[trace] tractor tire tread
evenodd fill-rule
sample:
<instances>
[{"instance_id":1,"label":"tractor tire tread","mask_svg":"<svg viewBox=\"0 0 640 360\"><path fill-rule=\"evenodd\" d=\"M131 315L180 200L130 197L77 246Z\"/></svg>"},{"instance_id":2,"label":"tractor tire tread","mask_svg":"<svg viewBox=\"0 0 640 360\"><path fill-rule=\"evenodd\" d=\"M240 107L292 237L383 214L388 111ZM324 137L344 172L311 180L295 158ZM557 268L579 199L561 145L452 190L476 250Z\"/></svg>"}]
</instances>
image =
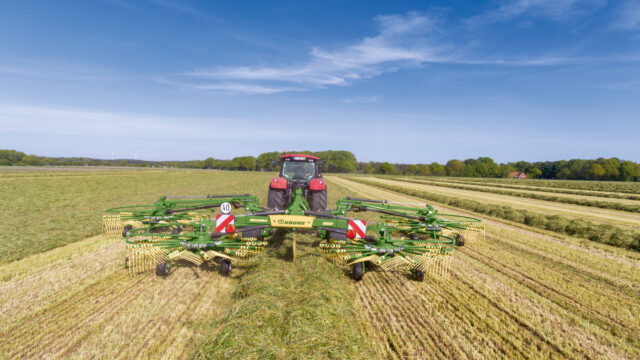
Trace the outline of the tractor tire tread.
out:
<instances>
[{"instance_id":1,"label":"tractor tire tread","mask_svg":"<svg viewBox=\"0 0 640 360\"><path fill-rule=\"evenodd\" d=\"M286 201L285 191L277 189L273 189L269 188L268 193L268 199L267 208L274 210L284 210L286 206L285 199Z\"/></svg>"},{"instance_id":2,"label":"tractor tire tread","mask_svg":"<svg viewBox=\"0 0 640 360\"><path fill-rule=\"evenodd\" d=\"M311 191L310 200L310 207L312 211L322 211L326 210L327 204L327 191L326 186L324 190Z\"/></svg>"}]
</instances>

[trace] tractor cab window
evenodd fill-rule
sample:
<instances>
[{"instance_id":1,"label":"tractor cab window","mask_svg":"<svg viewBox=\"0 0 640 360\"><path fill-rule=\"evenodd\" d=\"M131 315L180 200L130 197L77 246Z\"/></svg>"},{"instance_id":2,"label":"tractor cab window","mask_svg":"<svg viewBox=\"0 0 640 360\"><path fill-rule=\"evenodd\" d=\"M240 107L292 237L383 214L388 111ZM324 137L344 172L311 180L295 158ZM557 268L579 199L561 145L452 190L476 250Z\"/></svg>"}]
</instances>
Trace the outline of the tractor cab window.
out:
<instances>
[{"instance_id":1,"label":"tractor cab window","mask_svg":"<svg viewBox=\"0 0 640 360\"><path fill-rule=\"evenodd\" d=\"M285 161L283 165L282 173L284 178L288 180L297 181L309 181L314 177L315 173L315 164L308 162L299 162Z\"/></svg>"}]
</instances>

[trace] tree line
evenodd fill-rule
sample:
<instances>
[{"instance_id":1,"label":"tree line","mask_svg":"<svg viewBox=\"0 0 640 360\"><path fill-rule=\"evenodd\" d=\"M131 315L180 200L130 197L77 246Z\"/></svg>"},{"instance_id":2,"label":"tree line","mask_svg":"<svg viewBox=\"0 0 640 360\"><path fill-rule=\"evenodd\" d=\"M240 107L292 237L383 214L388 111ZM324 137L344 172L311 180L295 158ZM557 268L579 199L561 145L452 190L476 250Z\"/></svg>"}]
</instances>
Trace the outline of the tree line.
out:
<instances>
[{"instance_id":1,"label":"tree line","mask_svg":"<svg viewBox=\"0 0 640 360\"><path fill-rule=\"evenodd\" d=\"M370 174L394 174L434 176L471 177L480 177L493 178L506 177L515 172L521 172L526 174L528 178L549 179L578 180L638 181L640 181L640 164L634 162L616 158L588 160L578 159L540 162L530 162L522 161L497 164L490 157L480 157L476 159L459 160L455 159L449 161L444 165L434 162L430 164L391 164L387 162L380 163L372 162L359 164L359 172Z\"/></svg>"},{"instance_id":2,"label":"tree line","mask_svg":"<svg viewBox=\"0 0 640 360\"><path fill-rule=\"evenodd\" d=\"M555 161L537 162L519 161L499 164L489 157L461 160L453 159L444 164L433 162L429 164L394 164L387 162L358 162L354 154L348 151L337 151L330 150L317 152L305 151L293 151L289 153L301 153L317 156L323 160L323 172L332 173L394 174L411 175L467 177L485 177L490 178L507 177L514 172L524 172L528 178L579 180L640 181L640 164L631 161L614 158L600 158L593 160L576 159ZM14 150L0 150L0 166L18 166L22 165L39 166L118 166L163 167L251 171L279 171L281 152L271 152L263 153L258 156L242 156L227 160L210 157L203 160L181 161L153 161L122 159L109 160L78 157L45 157L27 154Z\"/></svg>"}]
</instances>

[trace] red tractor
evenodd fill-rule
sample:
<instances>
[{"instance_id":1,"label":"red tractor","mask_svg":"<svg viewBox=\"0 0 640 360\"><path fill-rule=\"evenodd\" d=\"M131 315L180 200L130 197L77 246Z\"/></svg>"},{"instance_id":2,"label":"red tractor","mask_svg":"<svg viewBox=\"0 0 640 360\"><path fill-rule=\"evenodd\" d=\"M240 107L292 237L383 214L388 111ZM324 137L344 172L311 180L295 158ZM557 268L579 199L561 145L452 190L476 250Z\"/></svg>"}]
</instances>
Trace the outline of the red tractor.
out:
<instances>
[{"instance_id":1,"label":"red tractor","mask_svg":"<svg viewBox=\"0 0 640 360\"><path fill-rule=\"evenodd\" d=\"M327 203L327 193L326 182L322 179L321 168L322 162L318 157L300 154L286 154L281 156L281 165L279 177L272 179L269 185L268 198L268 208L276 210L283 210L287 208L291 199L291 195L300 188L312 211L325 211Z\"/></svg>"}]
</instances>

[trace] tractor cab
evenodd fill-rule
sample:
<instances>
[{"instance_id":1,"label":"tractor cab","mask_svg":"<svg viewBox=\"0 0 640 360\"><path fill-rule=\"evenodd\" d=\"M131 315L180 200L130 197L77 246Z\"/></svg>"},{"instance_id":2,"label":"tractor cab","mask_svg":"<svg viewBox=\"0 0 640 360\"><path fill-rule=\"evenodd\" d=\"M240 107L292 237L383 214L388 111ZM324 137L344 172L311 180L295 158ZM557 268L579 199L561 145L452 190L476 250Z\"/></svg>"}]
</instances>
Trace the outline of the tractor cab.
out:
<instances>
[{"instance_id":1,"label":"tractor cab","mask_svg":"<svg viewBox=\"0 0 640 360\"><path fill-rule=\"evenodd\" d=\"M319 179L322 177L319 170L320 162L318 157L307 155L285 155L281 157L281 168L279 176L288 180L289 181L306 183L315 178L317 173Z\"/></svg>"},{"instance_id":2,"label":"tractor cab","mask_svg":"<svg viewBox=\"0 0 640 360\"><path fill-rule=\"evenodd\" d=\"M301 189L312 211L326 210L326 185L321 173L321 160L316 156L301 154L286 154L281 156L281 166L278 178L273 178L269 185L268 206L271 209L282 210L286 208L290 202L292 193L299 189Z\"/></svg>"}]
</instances>

